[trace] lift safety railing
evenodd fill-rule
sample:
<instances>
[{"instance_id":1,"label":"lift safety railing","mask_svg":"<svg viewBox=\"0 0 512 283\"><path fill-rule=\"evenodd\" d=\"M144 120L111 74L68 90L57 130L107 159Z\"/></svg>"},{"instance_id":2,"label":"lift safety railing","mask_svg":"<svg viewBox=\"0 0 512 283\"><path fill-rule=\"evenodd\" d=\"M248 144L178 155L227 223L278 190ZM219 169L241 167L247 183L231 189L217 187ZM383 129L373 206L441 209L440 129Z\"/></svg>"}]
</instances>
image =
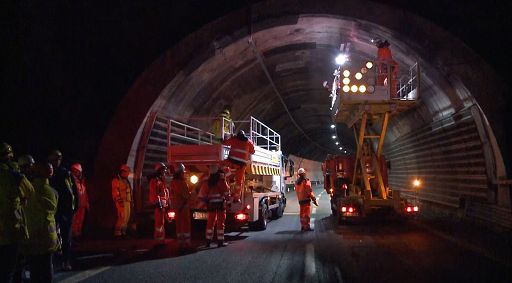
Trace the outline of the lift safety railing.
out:
<instances>
[{"instance_id":1,"label":"lift safety railing","mask_svg":"<svg viewBox=\"0 0 512 283\"><path fill-rule=\"evenodd\" d=\"M271 151L273 150L278 152L281 148L281 138L279 134L263 123L255 118L251 116L250 120L240 121L234 121L240 124L245 124L249 123L249 138L255 145L267 150Z\"/></svg>"},{"instance_id":2,"label":"lift safety railing","mask_svg":"<svg viewBox=\"0 0 512 283\"><path fill-rule=\"evenodd\" d=\"M234 126L231 120L221 117L212 119L210 118L192 117L194 118L187 118L188 121L193 121L197 123L203 122L209 125L216 125L217 129L213 129L216 133L209 132L172 119L169 119L167 129L168 145L175 144L195 144L199 145L204 144L212 144L219 143L224 137L233 133Z\"/></svg>"},{"instance_id":3,"label":"lift safety railing","mask_svg":"<svg viewBox=\"0 0 512 283\"><path fill-rule=\"evenodd\" d=\"M416 100L419 98L416 90L419 86L420 74L419 64L417 62L409 68L408 75L404 76L399 79L398 85L397 98L401 100Z\"/></svg>"}]
</instances>

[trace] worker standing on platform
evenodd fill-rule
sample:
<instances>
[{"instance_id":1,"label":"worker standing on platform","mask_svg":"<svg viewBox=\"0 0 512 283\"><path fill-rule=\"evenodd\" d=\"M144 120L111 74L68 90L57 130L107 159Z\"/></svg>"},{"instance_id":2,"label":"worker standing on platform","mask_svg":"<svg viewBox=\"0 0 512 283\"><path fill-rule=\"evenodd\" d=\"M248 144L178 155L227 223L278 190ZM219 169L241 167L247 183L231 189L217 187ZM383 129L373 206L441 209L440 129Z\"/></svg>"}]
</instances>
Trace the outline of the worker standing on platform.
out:
<instances>
[{"instance_id":1,"label":"worker standing on platform","mask_svg":"<svg viewBox=\"0 0 512 283\"><path fill-rule=\"evenodd\" d=\"M32 185L26 177L19 173L12 159L14 158L14 153L11 146L4 142L0 143L0 241L0 282L12 282L18 259L19 250L21 241L28 239L29 234L26 226L25 207L26 200L34 193L34 189Z\"/></svg>"},{"instance_id":2,"label":"worker standing on platform","mask_svg":"<svg viewBox=\"0 0 512 283\"><path fill-rule=\"evenodd\" d=\"M72 223L74 214L78 208L79 201L79 197L73 186L70 172L62 163L63 156L59 150L53 150L50 154L48 158L53 167L53 176L49 179L51 187L57 191L59 196L58 207L56 215L56 220L61 232L62 242L62 269L68 271L72 269L70 262L71 260L71 253Z\"/></svg>"},{"instance_id":3,"label":"worker standing on platform","mask_svg":"<svg viewBox=\"0 0 512 283\"><path fill-rule=\"evenodd\" d=\"M170 188L172 201L171 200L172 207L176 215L176 230L179 252L182 253L193 251L191 244L191 226L190 209L191 193L185 179L185 166L180 163L177 167L173 176L173 178L170 184Z\"/></svg>"},{"instance_id":4,"label":"worker standing on platform","mask_svg":"<svg viewBox=\"0 0 512 283\"><path fill-rule=\"evenodd\" d=\"M217 233L218 247L222 247L227 245L224 241L224 234L226 214L226 200L229 196L229 187L225 179L225 174L223 170L219 170L209 176L208 182L203 183L199 194L199 198L207 208L208 212L208 217L206 229L206 247L210 247L211 241L212 241L215 227L217 228Z\"/></svg>"},{"instance_id":5,"label":"worker standing on platform","mask_svg":"<svg viewBox=\"0 0 512 283\"><path fill-rule=\"evenodd\" d=\"M313 193L310 180L306 176L306 172L304 168L299 168L298 171L299 178L297 180L295 184L295 189L300 208L300 213L301 231L312 231L310 225L311 205L311 201L318 206L315 195Z\"/></svg>"},{"instance_id":6,"label":"worker standing on platform","mask_svg":"<svg viewBox=\"0 0 512 283\"><path fill-rule=\"evenodd\" d=\"M150 179L149 188L149 202L155 205L154 214L154 238L159 241L164 242L165 238L165 228L164 228L166 212L167 212L169 205L169 192L168 188L166 184L166 176L168 173L168 169L166 165L161 162L155 163L155 175Z\"/></svg>"},{"instance_id":7,"label":"worker standing on platform","mask_svg":"<svg viewBox=\"0 0 512 283\"><path fill-rule=\"evenodd\" d=\"M212 133L214 133L217 138L221 141L230 137L232 120L230 112L230 107L228 106L227 105L224 109L213 122L212 127Z\"/></svg>"},{"instance_id":8,"label":"worker standing on platform","mask_svg":"<svg viewBox=\"0 0 512 283\"><path fill-rule=\"evenodd\" d=\"M82 167L80 163L74 163L71 167L71 172L72 176L73 184L79 196L79 203L77 211L74 216L72 228L72 233L74 237L78 237L82 236L83 226L84 221L86 217L87 212L89 209L89 201L85 183L85 179L83 175Z\"/></svg>"},{"instance_id":9,"label":"worker standing on platform","mask_svg":"<svg viewBox=\"0 0 512 283\"><path fill-rule=\"evenodd\" d=\"M124 163L120 168L119 174L113 178L112 183L112 197L116 207L117 213L117 219L115 227L114 236L117 237L126 236L127 225L130 218L131 210L133 206L133 196L132 187L130 182L128 178L131 170L129 166Z\"/></svg>"},{"instance_id":10,"label":"worker standing on platform","mask_svg":"<svg viewBox=\"0 0 512 283\"><path fill-rule=\"evenodd\" d=\"M397 83L399 68L398 63L392 58L392 54L390 48L389 49L390 43L386 40L377 40L375 43L378 49L377 58L377 85L386 86L390 83L390 98L398 98L397 90L398 92Z\"/></svg>"},{"instance_id":11,"label":"worker standing on platform","mask_svg":"<svg viewBox=\"0 0 512 283\"><path fill-rule=\"evenodd\" d=\"M230 149L228 157L225 161L225 165L231 169L235 170L235 184L234 200L238 201L241 195L241 191L242 191L245 180L245 171L247 166L251 159L251 155L255 153L254 143L248 138L246 136L244 131L240 130L236 136L232 137L222 143L225 145L230 146Z\"/></svg>"}]
</instances>

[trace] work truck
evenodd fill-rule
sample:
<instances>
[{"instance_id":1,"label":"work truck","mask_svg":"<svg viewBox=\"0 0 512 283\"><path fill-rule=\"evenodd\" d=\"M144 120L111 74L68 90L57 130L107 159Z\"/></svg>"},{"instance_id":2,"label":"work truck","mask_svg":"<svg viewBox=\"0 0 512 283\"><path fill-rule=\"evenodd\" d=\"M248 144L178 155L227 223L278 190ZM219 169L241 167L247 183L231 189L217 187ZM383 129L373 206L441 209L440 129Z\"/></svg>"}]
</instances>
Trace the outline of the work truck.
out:
<instances>
[{"instance_id":1,"label":"work truck","mask_svg":"<svg viewBox=\"0 0 512 283\"><path fill-rule=\"evenodd\" d=\"M193 200L192 219L193 223L207 220L207 211L201 208L197 199L197 195L202 182L205 182L209 174L219 169L223 161L228 158L230 147L222 144L222 140L231 136L237 131L244 130L248 137L254 144L255 152L246 168L246 176L239 200L230 197L227 201L226 229L231 231L246 228L253 230L265 230L269 219L276 219L283 215L286 205L284 178L285 171L283 167L280 135L262 122L251 116L248 120L240 121L232 121L224 117L212 118L188 118L186 123L170 119L168 127L169 134L168 163L172 165L182 163L187 167L186 178L193 190L192 195ZM217 128L217 133L204 129L210 127L215 123L221 124ZM236 186L228 173L228 183L233 193Z\"/></svg>"}]
</instances>

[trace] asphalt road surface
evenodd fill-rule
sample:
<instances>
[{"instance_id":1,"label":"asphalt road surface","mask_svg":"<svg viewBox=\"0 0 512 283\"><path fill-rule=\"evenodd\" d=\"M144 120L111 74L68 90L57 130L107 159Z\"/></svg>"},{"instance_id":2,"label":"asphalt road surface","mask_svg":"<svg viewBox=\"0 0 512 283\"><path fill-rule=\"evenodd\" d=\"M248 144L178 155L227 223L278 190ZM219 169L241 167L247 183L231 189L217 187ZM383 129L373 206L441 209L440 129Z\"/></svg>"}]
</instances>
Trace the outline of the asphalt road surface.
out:
<instances>
[{"instance_id":1,"label":"asphalt road surface","mask_svg":"<svg viewBox=\"0 0 512 283\"><path fill-rule=\"evenodd\" d=\"M288 204L283 217L268 223L267 230L258 232L228 233L229 247L201 249L196 253L180 256L176 252L174 239L170 239L165 248L155 248L151 240L134 240L118 247L115 252L103 252L91 243L90 253L81 253L74 263L77 270L70 272L57 272L56 282L512 282L510 259L500 259L474 246L460 242L456 235L435 231L415 221L402 223L376 221L369 223L339 226L330 215L329 196L319 187L314 187L320 206L312 209L313 232L300 232L297 199L293 191L287 195Z\"/></svg>"}]
</instances>

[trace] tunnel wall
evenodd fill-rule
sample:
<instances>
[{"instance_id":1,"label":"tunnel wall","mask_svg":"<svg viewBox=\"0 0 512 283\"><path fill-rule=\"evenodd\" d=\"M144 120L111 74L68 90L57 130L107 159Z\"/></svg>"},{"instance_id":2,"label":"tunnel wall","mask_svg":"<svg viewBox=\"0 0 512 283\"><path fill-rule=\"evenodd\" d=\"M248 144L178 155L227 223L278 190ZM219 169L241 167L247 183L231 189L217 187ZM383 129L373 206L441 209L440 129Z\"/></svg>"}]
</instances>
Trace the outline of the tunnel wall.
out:
<instances>
[{"instance_id":1,"label":"tunnel wall","mask_svg":"<svg viewBox=\"0 0 512 283\"><path fill-rule=\"evenodd\" d=\"M461 110L448 117L438 120L402 135L391 143L385 149L384 154L390 162L389 175L389 184L392 189L401 191L401 195L411 200L419 200L422 204L424 210L432 216L439 216L452 218L460 220L479 221L508 229L512 228L512 216L510 212L510 207L500 207L497 202L498 185L493 182L493 166L484 153L486 146L483 142L487 139L481 136L478 123L478 107L472 106ZM415 179L421 180L421 186L417 189L413 188L412 183Z\"/></svg>"}]
</instances>

